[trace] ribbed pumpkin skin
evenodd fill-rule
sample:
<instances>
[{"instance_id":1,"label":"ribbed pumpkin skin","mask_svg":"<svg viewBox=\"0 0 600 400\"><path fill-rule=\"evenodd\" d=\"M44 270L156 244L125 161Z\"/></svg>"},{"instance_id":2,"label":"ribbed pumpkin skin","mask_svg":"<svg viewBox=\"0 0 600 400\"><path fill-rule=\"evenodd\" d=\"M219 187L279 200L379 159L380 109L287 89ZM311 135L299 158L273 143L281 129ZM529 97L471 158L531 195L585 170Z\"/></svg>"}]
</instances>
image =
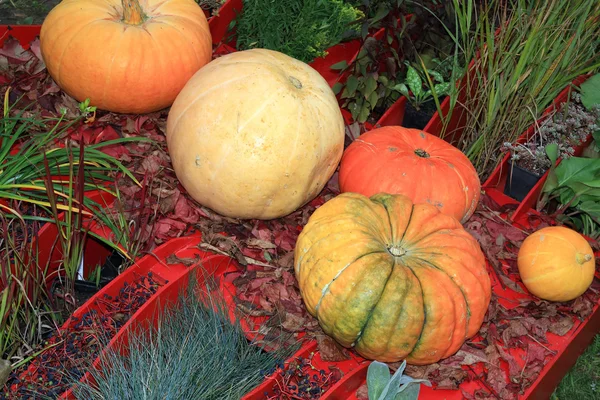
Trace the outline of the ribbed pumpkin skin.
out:
<instances>
[{"instance_id":1,"label":"ribbed pumpkin skin","mask_svg":"<svg viewBox=\"0 0 600 400\"><path fill-rule=\"evenodd\" d=\"M368 198L358 193L344 193L329 201L315 211L300 234L295 250L295 271L302 297L309 312L318 319L323 330L344 346L353 347L365 358L388 362L406 359L408 363L420 365L434 363L455 353L465 341L479 330L490 301L491 287L484 256L476 240L464 230L456 219L442 214L436 207L426 204L414 205L407 196L382 194Z\"/></svg>"},{"instance_id":2,"label":"ribbed pumpkin skin","mask_svg":"<svg viewBox=\"0 0 600 400\"><path fill-rule=\"evenodd\" d=\"M50 75L64 91L79 101L90 98L90 103L100 109L122 113L145 113L159 110L171 105L179 92L194 73L212 59L212 40L207 21L202 9L192 0L149 0L139 2L148 18L140 25L130 25L123 22L123 9L121 0L63 0L48 14L42 26L40 36L41 52Z\"/></svg>"},{"instance_id":3,"label":"ribbed pumpkin skin","mask_svg":"<svg viewBox=\"0 0 600 400\"><path fill-rule=\"evenodd\" d=\"M580 296L589 288L593 281L595 272L595 259L593 250L585 238L574 230L560 226L552 226L543 228L531 234L523 241L518 254L518 268L522 281L530 292L539 298L550 301L570 301Z\"/></svg>"},{"instance_id":4,"label":"ribbed pumpkin skin","mask_svg":"<svg viewBox=\"0 0 600 400\"><path fill-rule=\"evenodd\" d=\"M479 201L481 184L477 173L471 162L460 150L439 138L420 130L393 126L387 126L370 131L362 135L347 148L341 161L339 176L339 184L342 192L354 192L369 196L379 193L402 194L408 196L414 203L428 203L436 206L444 213L464 222L473 214Z\"/></svg>"},{"instance_id":5,"label":"ribbed pumpkin skin","mask_svg":"<svg viewBox=\"0 0 600 400\"><path fill-rule=\"evenodd\" d=\"M167 143L173 166L179 180L193 198L202 204L228 217L270 219L287 215L314 198L323 188L335 171L342 156L345 132L343 118L333 91L319 73L308 65L279 52L262 49L253 49L234 53L216 59L195 74L181 92L171 108L167 123Z\"/></svg>"}]
</instances>

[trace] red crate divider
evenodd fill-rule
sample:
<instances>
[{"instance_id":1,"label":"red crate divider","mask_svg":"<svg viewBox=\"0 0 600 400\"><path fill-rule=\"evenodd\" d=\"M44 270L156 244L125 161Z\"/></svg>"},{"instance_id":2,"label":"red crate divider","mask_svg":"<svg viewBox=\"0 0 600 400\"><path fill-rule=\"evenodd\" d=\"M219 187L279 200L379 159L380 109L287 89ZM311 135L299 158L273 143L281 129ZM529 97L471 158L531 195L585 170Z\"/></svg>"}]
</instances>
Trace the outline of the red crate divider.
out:
<instances>
[{"instance_id":1,"label":"red crate divider","mask_svg":"<svg viewBox=\"0 0 600 400\"><path fill-rule=\"evenodd\" d=\"M243 0L227 0L218 11L218 13L209 19L209 26L212 38L213 44L216 45L220 44L226 37L231 23L236 17L242 9L243 5Z\"/></svg>"}]
</instances>

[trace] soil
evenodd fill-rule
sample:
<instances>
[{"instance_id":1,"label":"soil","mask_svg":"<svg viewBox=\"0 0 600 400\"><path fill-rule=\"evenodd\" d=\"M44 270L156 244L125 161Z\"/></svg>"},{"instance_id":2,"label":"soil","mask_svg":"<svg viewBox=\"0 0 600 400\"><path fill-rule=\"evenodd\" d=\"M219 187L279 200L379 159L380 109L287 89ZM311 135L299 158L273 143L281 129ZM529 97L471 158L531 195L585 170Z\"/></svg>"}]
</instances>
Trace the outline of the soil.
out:
<instances>
[{"instance_id":1,"label":"soil","mask_svg":"<svg viewBox=\"0 0 600 400\"><path fill-rule=\"evenodd\" d=\"M405 128L424 129L430 120L437 110L435 102L432 100L421 105L419 110L416 110L414 106L408 101L406 104L404 119L402 124ZM440 103L443 101L444 97L439 99Z\"/></svg>"}]
</instances>

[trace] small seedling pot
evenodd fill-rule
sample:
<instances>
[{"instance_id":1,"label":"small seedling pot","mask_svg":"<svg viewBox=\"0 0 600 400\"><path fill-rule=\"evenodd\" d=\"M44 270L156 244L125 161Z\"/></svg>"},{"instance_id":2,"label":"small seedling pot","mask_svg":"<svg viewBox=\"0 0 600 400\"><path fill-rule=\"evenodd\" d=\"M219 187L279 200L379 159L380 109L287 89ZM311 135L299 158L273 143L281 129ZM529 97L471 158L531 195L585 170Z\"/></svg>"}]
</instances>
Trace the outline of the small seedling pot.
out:
<instances>
[{"instance_id":1,"label":"small seedling pot","mask_svg":"<svg viewBox=\"0 0 600 400\"><path fill-rule=\"evenodd\" d=\"M533 188L541 178L542 176L520 167L510 161L508 163L509 169L503 193L518 201L522 201Z\"/></svg>"}]
</instances>

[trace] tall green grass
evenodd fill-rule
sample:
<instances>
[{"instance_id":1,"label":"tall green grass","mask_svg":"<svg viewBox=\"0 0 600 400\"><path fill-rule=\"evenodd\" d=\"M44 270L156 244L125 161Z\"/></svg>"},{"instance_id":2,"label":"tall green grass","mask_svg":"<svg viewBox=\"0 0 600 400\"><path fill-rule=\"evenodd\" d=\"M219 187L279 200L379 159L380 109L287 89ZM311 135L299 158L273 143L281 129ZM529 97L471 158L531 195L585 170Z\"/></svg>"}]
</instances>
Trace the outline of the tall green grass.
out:
<instances>
[{"instance_id":1,"label":"tall green grass","mask_svg":"<svg viewBox=\"0 0 600 400\"><path fill-rule=\"evenodd\" d=\"M499 150L503 142L514 142L522 132L537 119L557 95L577 76L597 70L600 66L599 48L600 20L600 2L585 0L491 0L483 3L473 0L453 0L457 30L449 32L457 43L457 48L466 60L475 59L470 72L466 74L464 81L467 87L465 101L461 105L467 112L466 126L458 147L467 154L481 176L486 177L499 160ZM458 100L458 92L451 95L455 106ZM446 127L442 135L451 134Z\"/></svg>"}]
</instances>

